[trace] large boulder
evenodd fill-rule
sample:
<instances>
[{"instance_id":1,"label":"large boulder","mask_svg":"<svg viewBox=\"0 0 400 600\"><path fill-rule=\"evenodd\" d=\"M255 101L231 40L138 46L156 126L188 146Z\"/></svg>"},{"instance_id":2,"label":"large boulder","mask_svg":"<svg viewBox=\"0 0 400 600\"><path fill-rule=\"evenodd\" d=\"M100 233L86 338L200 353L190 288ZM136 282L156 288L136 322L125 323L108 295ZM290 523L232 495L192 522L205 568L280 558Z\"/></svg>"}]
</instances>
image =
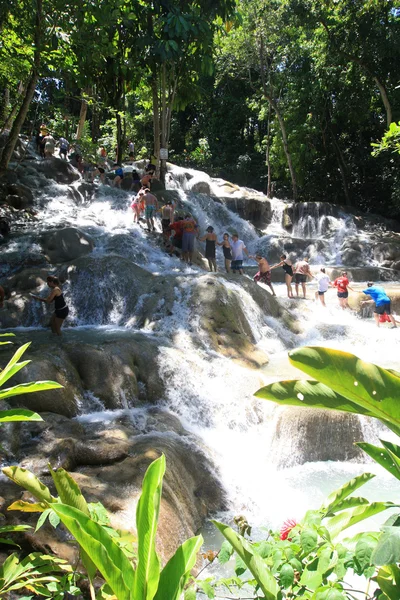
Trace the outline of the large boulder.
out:
<instances>
[{"instance_id":1,"label":"large boulder","mask_svg":"<svg viewBox=\"0 0 400 600\"><path fill-rule=\"evenodd\" d=\"M40 240L43 250L48 256L51 262L55 264L71 261L90 253L94 247L94 241L90 236L79 229L72 227L66 227L66 228L51 230L42 234Z\"/></svg>"},{"instance_id":2,"label":"large boulder","mask_svg":"<svg viewBox=\"0 0 400 600\"><path fill-rule=\"evenodd\" d=\"M275 431L271 444L271 448L275 449L279 448L279 454L275 450L274 460L278 468L287 468L308 462L323 461L359 461L363 455L362 450L354 444L364 439L363 430L359 417L354 415L326 410L320 410L304 408L286 407L280 411L276 423Z\"/></svg>"},{"instance_id":3,"label":"large boulder","mask_svg":"<svg viewBox=\"0 0 400 600\"><path fill-rule=\"evenodd\" d=\"M70 184L80 179L80 174L70 163L60 158L52 157L53 158L48 158L38 161L32 161L29 163L31 167L36 169L40 173L44 174L47 179L53 180L60 184Z\"/></svg>"}]
</instances>

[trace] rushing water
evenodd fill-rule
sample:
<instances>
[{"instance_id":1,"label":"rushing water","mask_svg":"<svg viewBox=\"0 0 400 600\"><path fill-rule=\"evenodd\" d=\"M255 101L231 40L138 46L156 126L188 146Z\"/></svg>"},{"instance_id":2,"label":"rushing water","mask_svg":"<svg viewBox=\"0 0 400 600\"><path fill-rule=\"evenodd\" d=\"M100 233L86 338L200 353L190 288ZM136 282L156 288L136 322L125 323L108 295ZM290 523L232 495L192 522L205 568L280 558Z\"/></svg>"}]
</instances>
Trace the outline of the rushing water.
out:
<instances>
[{"instance_id":1,"label":"rushing water","mask_svg":"<svg viewBox=\"0 0 400 600\"><path fill-rule=\"evenodd\" d=\"M270 363L261 369L252 370L216 353L201 333L190 303L193 282L205 274L196 266L190 268L164 252L157 236L152 236L133 223L129 194L103 185L98 188L93 199L86 201L76 185L74 194L67 186L51 184L40 197L36 224L22 234L16 233L2 249L2 275L13 275L29 257L34 264L40 264L41 248L38 242L41 232L58 227L77 227L92 237L95 245L89 264L63 287L71 309L69 323L76 331L66 329L65 335L82 342L99 335L128 336L137 330L159 343L159 369L168 389L159 406L178 415L184 426L207 451L227 492L230 515L244 512L251 523L277 526L286 517L300 517L308 506L318 506L325 495L351 477L365 470L365 465L354 463L310 463L279 471L272 457L279 454L279 449L270 447L280 410L273 405L253 398L254 392L261 386L276 380L300 376L288 363L287 350L306 344L318 344L349 351L383 366L399 368L400 330L376 329L372 321L338 309L334 291L328 292L328 308L324 309L310 300L288 301L283 284L276 284L279 303L301 322L302 332L295 334L289 331L281 320L264 314L251 295L235 277L218 277L224 287L239 299L258 348L270 354ZM290 235L282 224L287 204L279 200L271 201L271 220L262 232L214 198L222 195L220 182L193 171L189 180L182 170L175 170L170 178L169 188L177 194L180 212L190 211L195 215L202 231L211 223L220 239L225 231L237 231L251 252L295 246L299 239L299 256L311 252L314 263L340 264L340 250L346 235L357 236L360 243L368 244L367 232L357 231L352 216L335 216L324 213L312 216L304 209L295 222ZM134 263L161 280L166 276L176 278L172 310L165 311L161 299L157 325L140 321L139 317L150 296L140 292L133 306L127 300L134 282L125 271ZM104 410L102 403L88 392L79 419L88 422L113 422L120 413ZM393 484L379 468L379 485L370 493L381 500L392 498ZM23 326L39 328L42 316L41 307L32 304L24 315ZM146 430L146 408L130 409L128 398L125 413ZM193 191L195 184L206 181L212 195ZM376 429L365 426L365 437L376 440ZM100 268L101 261L111 257L116 260ZM309 296L313 297L315 286L311 284ZM222 266L222 252L218 251L218 261ZM163 343L173 335L173 344Z\"/></svg>"}]
</instances>

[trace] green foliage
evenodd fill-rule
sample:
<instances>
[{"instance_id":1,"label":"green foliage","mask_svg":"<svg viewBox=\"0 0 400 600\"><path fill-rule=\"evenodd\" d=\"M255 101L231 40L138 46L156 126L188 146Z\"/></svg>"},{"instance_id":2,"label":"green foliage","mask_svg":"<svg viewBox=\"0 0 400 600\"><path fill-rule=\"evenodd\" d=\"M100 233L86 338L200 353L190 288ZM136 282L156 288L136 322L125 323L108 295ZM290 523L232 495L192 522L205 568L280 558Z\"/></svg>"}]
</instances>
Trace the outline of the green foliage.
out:
<instances>
[{"instance_id":1,"label":"green foliage","mask_svg":"<svg viewBox=\"0 0 400 600\"><path fill-rule=\"evenodd\" d=\"M78 486L68 473L62 469L50 471L59 496L53 498L49 489L30 472L19 467L5 467L2 472L16 483L26 489L38 500L39 504L32 504L18 501L11 506L10 510L41 511L43 521L48 514L54 514L75 538L80 546L82 559L91 581L98 570L106 582L99 597L104 599L114 597L118 600L178 600L189 578L191 570L195 564L198 551L203 541L200 535L185 541L162 570L155 546L163 477L165 470L165 459L163 455L150 465L143 480L142 493L138 504L136 523L138 535L138 548L135 557L136 569L131 561L133 554L126 551L126 544L132 544L132 536L127 538L122 531L120 535L109 527L109 522L102 506L87 504Z\"/></svg>"}]
</instances>

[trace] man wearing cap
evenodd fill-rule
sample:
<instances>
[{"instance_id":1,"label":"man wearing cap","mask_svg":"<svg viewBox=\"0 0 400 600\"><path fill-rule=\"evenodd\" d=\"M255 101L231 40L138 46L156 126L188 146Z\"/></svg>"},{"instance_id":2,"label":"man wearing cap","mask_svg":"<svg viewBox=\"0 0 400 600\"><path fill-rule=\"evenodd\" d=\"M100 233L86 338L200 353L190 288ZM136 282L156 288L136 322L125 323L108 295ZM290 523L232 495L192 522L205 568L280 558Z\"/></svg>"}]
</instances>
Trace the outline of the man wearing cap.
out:
<instances>
[{"instance_id":1,"label":"man wearing cap","mask_svg":"<svg viewBox=\"0 0 400 600\"><path fill-rule=\"evenodd\" d=\"M396 321L391 312L391 303L390 299L387 295L383 287L376 285L370 280L367 284L367 288L361 292L359 292L371 297L371 300L366 300L361 302L361 306L370 303L375 303L374 316L377 327L381 326L380 325L380 316L386 313L392 323L392 328L397 328Z\"/></svg>"}]
</instances>

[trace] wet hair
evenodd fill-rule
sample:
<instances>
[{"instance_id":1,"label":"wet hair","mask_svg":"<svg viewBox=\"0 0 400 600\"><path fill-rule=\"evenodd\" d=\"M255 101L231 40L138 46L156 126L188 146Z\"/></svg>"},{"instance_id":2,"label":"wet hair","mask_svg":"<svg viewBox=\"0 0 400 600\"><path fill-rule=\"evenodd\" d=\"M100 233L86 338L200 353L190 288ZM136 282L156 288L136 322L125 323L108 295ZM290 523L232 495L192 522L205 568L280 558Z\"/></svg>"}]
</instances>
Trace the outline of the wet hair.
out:
<instances>
[{"instance_id":1,"label":"wet hair","mask_svg":"<svg viewBox=\"0 0 400 600\"><path fill-rule=\"evenodd\" d=\"M55 284L57 287L60 283L58 277L50 275L47 278L47 282L49 282Z\"/></svg>"},{"instance_id":2,"label":"wet hair","mask_svg":"<svg viewBox=\"0 0 400 600\"><path fill-rule=\"evenodd\" d=\"M367 283L367 287L370 287L374 285L374 282L372 281L368 281Z\"/></svg>"},{"instance_id":3,"label":"wet hair","mask_svg":"<svg viewBox=\"0 0 400 600\"><path fill-rule=\"evenodd\" d=\"M229 235L226 231L223 235L223 237L227 236L229 239Z\"/></svg>"},{"instance_id":4,"label":"wet hair","mask_svg":"<svg viewBox=\"0 0 400 600\"><path fill-rule=\"evenodd\" d=\"M255 255L257 259L262 259L262 255L258 254Z\"/></svg>"},{"instance_id":5,"label":"wet hair","mask_svg":"<svg viewBox=\"0 0 400 600\"><path fill-rule=\"evenodd\" d=\"M287 255L285 254L283 254L279 257L285 260L287 257Z\"/></svg>"},{"instance_id":6,"label":"wet hair","mask_svg":"<svg viewBox=\"0 0 400 600\"><path fill-rule=\"evenodd\" d=\"M206 231L211 232L215 231L214 230L214 228L212 226L208 226L210 227L207 227Z\"/></svg>"},{"instance_id":7,"label":"wet hair","mask_svg":"<svg viewBox=\"0 0 400 600\"><path fill-rule=\"evenodd\" d=\"M233 232L235 233L232 233L232 237L237 237L238 238L239 237L237 232Z\"/></svg>"},{"instance_id":8,"label":"wet hair","mask_svg":"<svg viewBox=\"0 0 400 600\"><path fill-rule=\"evenodd\" d=\"M324 269L323 267L319 270L324 273L326 272L325 269L325 268Z\"/></svg>"},{"instance_id":9,"label":"wet hair","mask_svg":"<svg viewBox=\"0 0 400 600\"><path fill-rule=\"evenodd\" d=\"M185 214L185 218L191 218L191 214Z\"/></svg>"}]
</instances>

